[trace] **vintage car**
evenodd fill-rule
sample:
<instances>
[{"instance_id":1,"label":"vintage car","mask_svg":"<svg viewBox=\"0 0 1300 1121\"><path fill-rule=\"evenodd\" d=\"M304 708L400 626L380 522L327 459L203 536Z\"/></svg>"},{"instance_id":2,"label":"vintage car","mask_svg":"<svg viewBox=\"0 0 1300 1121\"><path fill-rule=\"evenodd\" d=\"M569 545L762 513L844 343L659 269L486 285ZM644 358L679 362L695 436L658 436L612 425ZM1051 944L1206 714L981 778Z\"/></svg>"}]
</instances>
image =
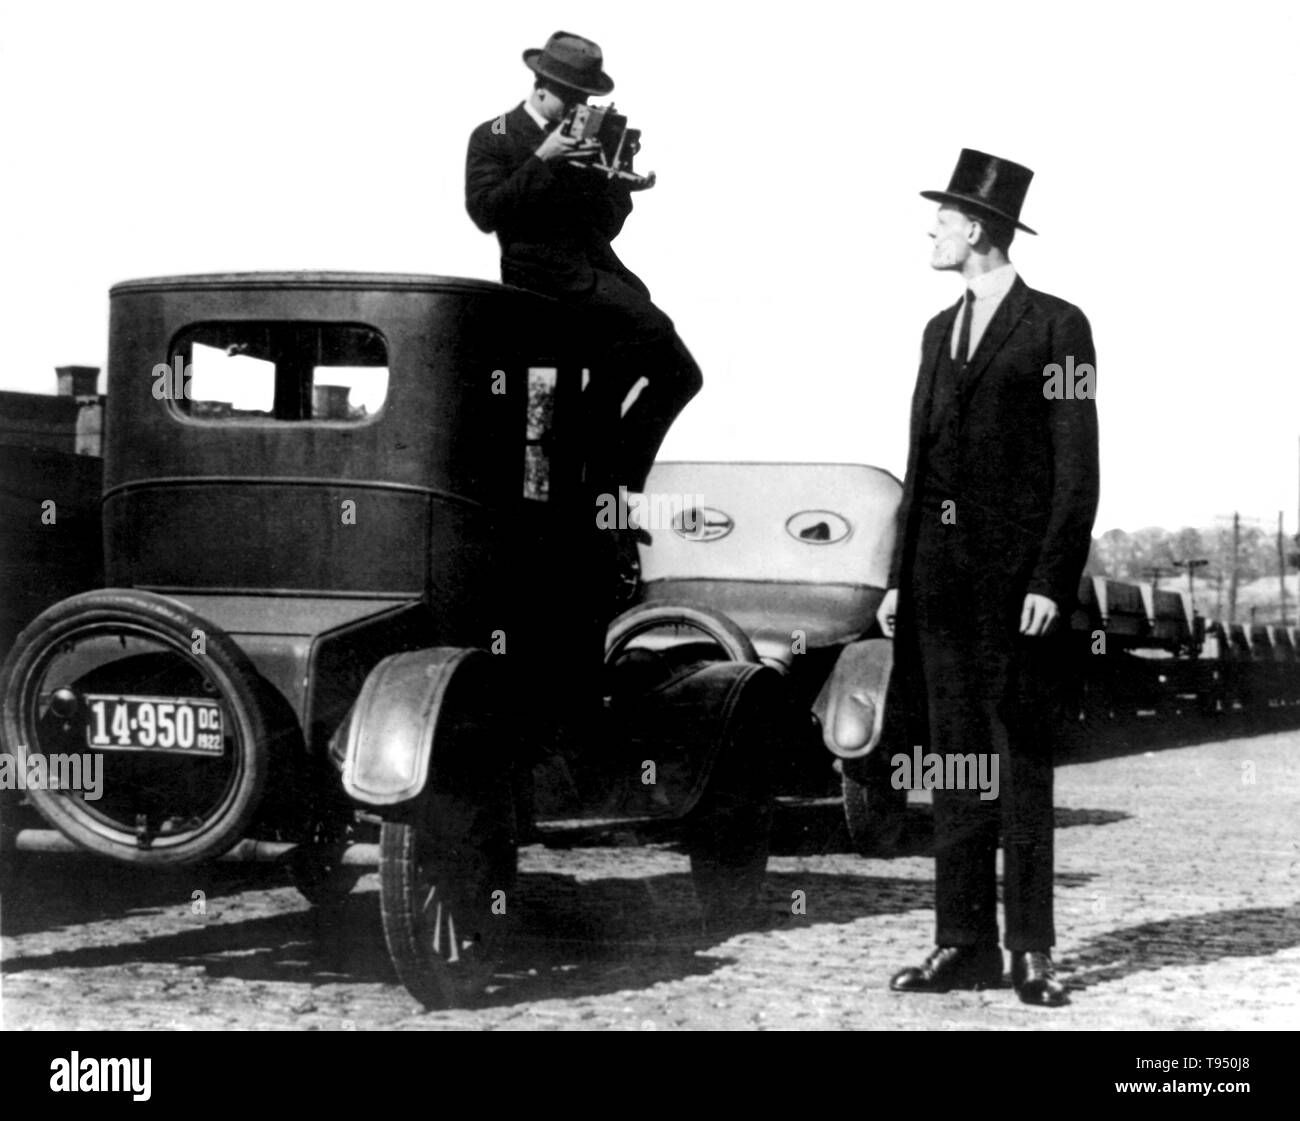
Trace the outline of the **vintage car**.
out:
<instances>
[{"instance_id":1,"label":"vintage car","mask_svg":"<svg viewBox=\"0 0 1300 1121\"><path fill-rule=\"evenodd\" d=\"M375 825L383 928L395 968L410 992L429 1007L467 999L482 984L518 906L513 893L519 833L549 816L654 814L683 820L705 921L730 924L754 898L765 870L771 811L768 764L786 733L790 709L780 674L759 661L732 622L706 609L657 596L655 622L694 627L711 642L732 642L735 656L650 658L629 649L645 618L618 621L604 640L615 593L583 477L583 383L602 363L576 315L536 295L480 281L405 275L280 272L134 280L113 287L102 500L103 586L51 602L14 640L3 667L2 752L19 772L102 768L101 787L38 781L2 810L9 850L80 848L126 864L163 869L232 856L286 860L307 898L326 905L353 886Z\"/></svg>"},{"instance_id":2,"label":"vintage car","mask_svg":"<svg viewBox=\"0 0 1300 1121\"><path fill-rule=\"evenodd\" d=\"M642 603L616 623L613 633L638 627L634 646L663 651L680 646L704 656L700 634L676 623L682 604L694 604L732 622L753 647L720 646L715 656L758 659L785 677L795 705L805 715L776 762L781 789L806 786L806 774L832 760L843 793L845 818L854 845L862 852L883 852L898 837L907 792L892 787L887 759L894 749L908 750L895 723L885 722L885 699L892 662L892 642L882 636L874 615L886 591L901 485L883 469L859 464L764 462L660 462L651 472L642 506L654 523L651 540L641 547Z\"/></svg>"}]
</instances>

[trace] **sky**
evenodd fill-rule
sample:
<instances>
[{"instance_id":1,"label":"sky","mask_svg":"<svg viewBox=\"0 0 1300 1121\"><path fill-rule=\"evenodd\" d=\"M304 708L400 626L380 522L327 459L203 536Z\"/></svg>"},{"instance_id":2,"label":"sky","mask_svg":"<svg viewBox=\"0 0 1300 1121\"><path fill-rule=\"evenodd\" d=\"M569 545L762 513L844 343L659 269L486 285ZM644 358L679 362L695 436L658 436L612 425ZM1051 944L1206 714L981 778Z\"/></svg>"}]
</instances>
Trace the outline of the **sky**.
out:
<instances>
[{"instance_id":1,"label":"sky","mask_svg":"<svg viewBox=\"0 0 1300 1121\"><path fill-rule=\"evenodd\" d=\"M106 363L108 288L123 278L232 270L337 269L499 278L497 243L472 225L462 204L465 146L472 127L519 104L532 84L520 56L561 28L600 42L618 106L644 134L638 168L657 172L614 247L672 318L705 372L705 387L669 435L662 458L863 462L903 473L909 407L925 320L960 297L960 278L928 268L934 206L917 192L945 187L961 147L991 152L1035 169L1022 217L1040 236L1019 235L1010 255L1028 284L1078 304L1091 320L1097 352L1103 494L1096 529L1213 524L1233 510L1296 530L1300 468L1300 389L1295 352L1298 144L1300 6L1278 2L925 3L535 2L225 0L224 4L117 0L110 3L5 4L0 20L0 208L2 388L52 393L55 365Z\"/></svg>"}]
</instances>

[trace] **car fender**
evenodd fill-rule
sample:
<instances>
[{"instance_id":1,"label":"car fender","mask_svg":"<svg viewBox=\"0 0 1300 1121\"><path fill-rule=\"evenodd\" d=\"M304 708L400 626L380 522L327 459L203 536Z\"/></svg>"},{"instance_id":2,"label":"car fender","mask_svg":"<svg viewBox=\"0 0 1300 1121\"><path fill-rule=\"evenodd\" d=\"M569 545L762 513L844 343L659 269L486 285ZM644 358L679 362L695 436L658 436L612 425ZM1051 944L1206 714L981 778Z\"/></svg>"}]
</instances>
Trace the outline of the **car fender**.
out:
<instances>
[{"instance_id":1,"label":"car fender","mask_svg":"<svg viewBox=\"0 0 1300 1121\"><path fill-rule=\"evenodd\" d=\"M853 642L844 648L814 703L813 712L821 723L824 745L836 756L847 759L861 758L869 754L879 742L883 727L886 693L893 664L893 641L882 637Z\"/></svg>"},{"instance_id":2,"label":"car fender","mask_svg":"<svg viewBox=\"0 0 1300 1121\"><path fill-rule=\"evenodd\" d=\"M669 679L643 693L619 699L611 709L620 730L626 764L600 812L610 815L685 817L707 796L722 767L722 802L767 797L771 762L782 745L787 744L794 714L784 678L773 668L754 663L726 661L701 663L676 671Z\"/></svg>"},{"instance_id":3,"label":"car fender","mask_svg":"<svg viewBox=\"0 0 1300 1121\"><path fill-rule=\"evenodd\" d=\"M452 682L459 676L476 672L492 659L482 650L452 647L440 647L389 655L379 662L368 675L349 715L337 735L337 744L342 750L342 782L348 795L361 803L377 806L393 806L413 799L423 791L428 777L439 723Z\"/></svg>"}]
</instances>

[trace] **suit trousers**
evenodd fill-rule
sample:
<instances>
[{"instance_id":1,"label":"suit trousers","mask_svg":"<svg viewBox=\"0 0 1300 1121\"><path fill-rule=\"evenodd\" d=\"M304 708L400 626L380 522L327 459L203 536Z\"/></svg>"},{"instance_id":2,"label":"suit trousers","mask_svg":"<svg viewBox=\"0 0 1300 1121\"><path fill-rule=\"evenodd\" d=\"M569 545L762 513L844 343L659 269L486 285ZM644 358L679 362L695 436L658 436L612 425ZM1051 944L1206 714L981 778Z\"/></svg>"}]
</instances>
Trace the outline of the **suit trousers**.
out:
<instances>
[{"instance_id":1,"label":"suit trousers","mask_svg":"<svg viewBox=\"0 0 1300 1121\"><path fill-rule=\"evenodd\" d=\"M1054 703L1059 639L1018 636L1019 604L989 573L992 566L975 564L969 528L944 523L939 508L927 507L922 513L909 595L917 668L924 684L924 714L928 735L927 751L942 755L984 756L988 776L996 759L998 783L994 799L969 781L966 789L936 788L933 795L936 872L936 944L950 946L997 946L996 854L1001 830L1004 864L1005 946L1010 950L1048 950L1053 944L1053 739L1058 711Z\"/></svg>"},{"instance_id":2,"label":"suit trousers","mask_svg":"<svg viewBox=\"0 0 1300 1121\"><path fill-rule=\"evenodd\" d=\"M588 435L588 486L596 492L625 485L632 492L642 491L659 449L672 423L702 386L702 373L676 331L671 319L651 301L648 292L635 276L597 269L594 289L569 301L583 309L600 334L600 342L609 351L608 368L597 368L584 395L584 417ZM623 411L628 394L643 377L646 384L630 406Z\"/></svg>"}]
</instances>

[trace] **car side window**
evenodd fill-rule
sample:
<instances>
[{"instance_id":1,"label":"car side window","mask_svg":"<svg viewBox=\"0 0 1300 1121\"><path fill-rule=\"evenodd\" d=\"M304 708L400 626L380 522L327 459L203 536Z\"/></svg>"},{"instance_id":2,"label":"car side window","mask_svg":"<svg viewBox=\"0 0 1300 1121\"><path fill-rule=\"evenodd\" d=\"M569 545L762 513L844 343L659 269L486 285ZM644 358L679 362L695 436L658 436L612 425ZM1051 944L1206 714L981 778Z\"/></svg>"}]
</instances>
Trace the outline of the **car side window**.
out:
<instances>
[{"instance_id":1,"label":"car side window","mask_svg":"<svg viewBox=\"0 0 1300 1121\"><path fill-rule=\"evenodd\" d=\"M363 422L380 411L388 394L389 374L387 347L381 332L366 325L345 323L250 321L194 324L184 329L173 342L170 362L155 367L154 397L168 397L179 412L195 420L218 422L297 422L308 421Z\"/></svg>"},{"instance_id":2,"label":"car side window","mask_svg":"<svg viewBox=\"0 0 1300 1121\"><path fill-rule=\"evenodd\" d=\"M528 396L525 432L523 498L546 502L550 496L551 469L550 456L550 435L553 423L557 374L557 369L552 367L530 367L527 372Z\"/></svg>"}]
</instances>

